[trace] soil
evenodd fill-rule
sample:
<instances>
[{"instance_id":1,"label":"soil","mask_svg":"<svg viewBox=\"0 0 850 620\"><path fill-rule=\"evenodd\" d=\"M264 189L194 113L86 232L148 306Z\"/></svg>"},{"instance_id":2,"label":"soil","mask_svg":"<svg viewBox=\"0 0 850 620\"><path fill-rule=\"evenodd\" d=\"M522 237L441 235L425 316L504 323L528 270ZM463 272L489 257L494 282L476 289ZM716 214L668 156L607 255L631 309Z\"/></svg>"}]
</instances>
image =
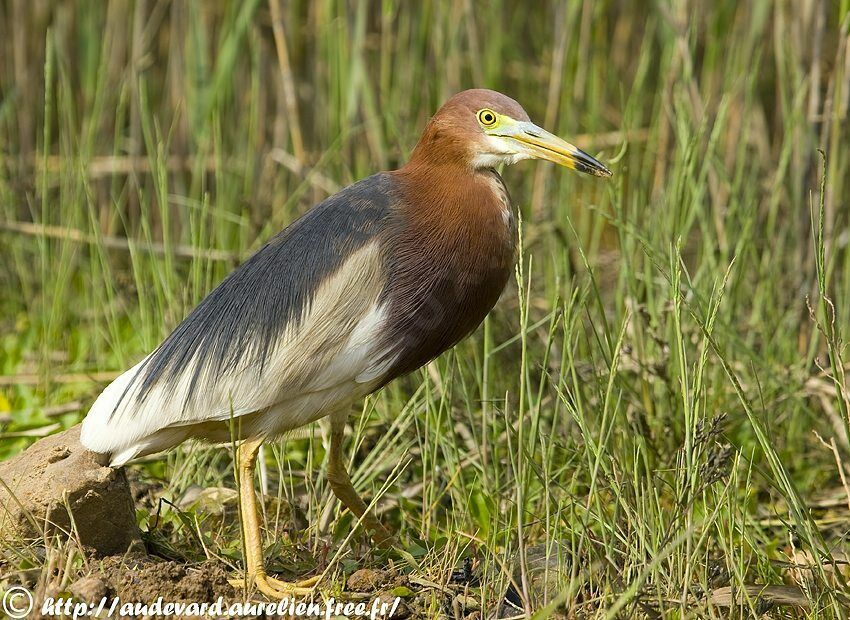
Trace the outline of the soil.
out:
<instances>
[{"instance_id":1,"label":"soil","mask_svg":"<svg viewBox=\"0 0 850 620\"><path fill-rule=\"evenodd\" d=\"M79 425L68 430L42 439L23 452L0 464L0 535L4 541L13 543L57 535L62 538L73 532L84 548L99 556L122 553L139 544L140 536L135 520L135 509L124 470L107 467L102 457L86 450L79 442Z\"/></svg>"},{"instance_id":2,"label":"soil","mask_svg":"<svg viewBox=\"0 0 850 620\"><path fill-rule=\"evenodd\" d=\"M101 571L107 581L110 593L125 601L152 601L161 596L165 601L190 602L215 601L220 595L229 600L239 598L237 591L228 582L227 568L217 561L208 561L197 565L191 566L173 561L156 561L146 557L127 558L123 557L110 557L102 562Z\"/></svg>"}]
</instances>

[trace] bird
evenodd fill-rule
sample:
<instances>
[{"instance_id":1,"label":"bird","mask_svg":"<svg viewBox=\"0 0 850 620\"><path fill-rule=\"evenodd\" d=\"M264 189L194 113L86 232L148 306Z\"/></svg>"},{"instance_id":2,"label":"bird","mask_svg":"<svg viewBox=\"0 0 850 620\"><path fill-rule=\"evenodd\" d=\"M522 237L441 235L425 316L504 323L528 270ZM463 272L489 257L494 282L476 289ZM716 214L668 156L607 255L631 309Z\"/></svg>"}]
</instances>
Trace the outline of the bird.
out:
<instances>
[{"instance_id":1,"label":"bird","mask_svg":"<svg viewBox=\"0 0 850 620\"><path fill-rule=\"evenodd\" d=\"M307 211L226 276L152 352L109 384L96 399L82 423L81 442L89 450L106 456L111 467L120 467L132 459L171 448L192 437L220 444L237 440L236 462L246 581L268 596L277 599L313 591L318 577L289 584L266 573L254 473L261 443L324 417L331 423L325 476L336 498L365 525L376 545L393 539L355 491L346 468L342 445L346 420L354 403L428 363L473 332L497 302L514 269L518 234L514 207L498 169L525 159L540 159L601 178L613 173L595 158L531 122L524 108L512 98L490 89L470 89L451 96L427 122L406 163L355 182Z\"/></svg>"}]
</instances>

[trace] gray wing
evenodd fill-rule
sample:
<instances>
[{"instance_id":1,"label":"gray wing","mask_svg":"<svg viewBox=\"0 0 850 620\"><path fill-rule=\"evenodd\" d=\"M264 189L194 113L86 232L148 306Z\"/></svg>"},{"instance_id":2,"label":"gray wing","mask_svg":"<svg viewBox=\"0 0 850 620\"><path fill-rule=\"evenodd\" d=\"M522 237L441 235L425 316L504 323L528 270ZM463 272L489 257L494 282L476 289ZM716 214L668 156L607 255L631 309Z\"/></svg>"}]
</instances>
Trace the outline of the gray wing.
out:
<instances>
[{"instance_id":1,"label":"gray wing","mask_svg":"<svg viewBox=\"0 0 850 620\"><path fill-rule=\"evenodd\" d=\"M381 236L394 212L394 181L389 174L378 174L352 185L320 204L279 234L222 281L151 354L108 386L97 400L83 423L82 442L94 451L114 454L167 427L223 420L259 411L300 395L355 388L347 384L370 382L382 371L373 362L383 357L370 350L384 317L378 302L384 282Z\"/></svg>"}]
</instances>

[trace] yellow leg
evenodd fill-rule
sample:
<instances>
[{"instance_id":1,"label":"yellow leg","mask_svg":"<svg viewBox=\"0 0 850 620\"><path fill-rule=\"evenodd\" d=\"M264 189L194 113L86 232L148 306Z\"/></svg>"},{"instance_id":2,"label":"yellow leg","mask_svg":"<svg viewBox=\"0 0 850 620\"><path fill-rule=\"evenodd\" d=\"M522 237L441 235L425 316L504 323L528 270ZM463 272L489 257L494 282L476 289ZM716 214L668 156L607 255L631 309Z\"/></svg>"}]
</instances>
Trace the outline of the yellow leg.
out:
<instances>
[{"instance_id":1,"label":"yellow leg","mask_svg":"<svg viewBox=\"0 0 850 620\"><path fill-rule=\"evenodd\" d=\"M296 583L283 582L266 575L264 564L260 514L254 487L254 472L257 454L263 439L250 439L243 442L238 449L239 493L241 516L241 525L246 564L245 568L249 580L253 580L258 590L267 596L278 599L295 595L311 594L320 577L315 577ZM244 585L243 580L231 580L231 584L237 587Z\"/></svg>"},{"instance_id":2,"label":"yellow leg","mask_svg":"<svg viewBox=\"0 0 850 620\"><path fill-rule=\"evenodd\" d=\"M352 484L343 459L342 443L347 412L331 415L331 431L327 477L332 490L341 503L355 515L371 533L374 542L383 547L391 547L395 545L395 539L376 517L367 511L367 506L357 493Z\"/></svg>"}]
</instances>

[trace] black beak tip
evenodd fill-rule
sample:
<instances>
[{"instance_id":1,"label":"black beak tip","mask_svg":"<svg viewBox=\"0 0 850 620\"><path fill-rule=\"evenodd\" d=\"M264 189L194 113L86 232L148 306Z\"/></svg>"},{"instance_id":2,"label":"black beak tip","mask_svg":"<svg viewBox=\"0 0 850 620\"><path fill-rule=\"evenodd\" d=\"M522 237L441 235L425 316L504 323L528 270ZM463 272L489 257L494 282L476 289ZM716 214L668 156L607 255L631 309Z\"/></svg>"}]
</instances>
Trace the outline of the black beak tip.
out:
<instances>
[{"instance_id":1,"label":"black beak tip","mask_svg":"<svg viewBox=\"0 0 850 620\"><path fill-rule=\"evenodd\" d=\"M613 174L608 168L601 164L591 172L593 175L604 178L609 178L613 176Z\"/></svg>"},{"instance_id":2,"label":"black beak tip","mask_svg":"<svg viewBox=\"0 0 850 620\"><path fill-rule=\"evenodd\" d=\"M587 161L580 161L576 163L576 169L580 172L595 176L597 177L608 178L612 177L613 173L605 166L595 159L589 157Z\"/></svg>"},{"instance_id":3,"label":"black beak tip","mask_svg":"<svg viewBox=\"0 0 850 620\"><path fill-rule=\"evenodd\" d=\"M608 168L595 158L581 150L578 150L578 155L575 159L575 167L577 171L591 175L604 178L610 178L613 174Z\"/></svg>"}]
</instances>

